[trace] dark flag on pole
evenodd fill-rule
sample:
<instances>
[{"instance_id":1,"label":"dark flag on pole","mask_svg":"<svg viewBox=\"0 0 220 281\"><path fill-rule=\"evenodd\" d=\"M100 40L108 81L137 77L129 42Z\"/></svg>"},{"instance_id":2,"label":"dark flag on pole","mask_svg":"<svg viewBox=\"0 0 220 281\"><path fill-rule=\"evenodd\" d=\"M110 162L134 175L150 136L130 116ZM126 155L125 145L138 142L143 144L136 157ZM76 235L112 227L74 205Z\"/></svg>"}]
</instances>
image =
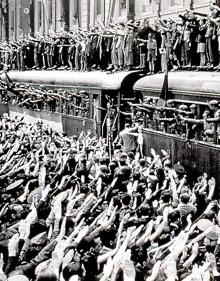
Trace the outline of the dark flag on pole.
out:
<instances>
[{"instance_id":1,"label":"dark flag on pole","mask_svg":"<svg viewBox=\"0 0 220 281\"><path fill-rule=\"evenodd\" d=\"M168 92L168 72L166 69L165 74L165 75L162 89L156 105L158 107L164 107L166 104L167 99L168 101L168 95L169 97Z\"/></svg>"}]
</instances>

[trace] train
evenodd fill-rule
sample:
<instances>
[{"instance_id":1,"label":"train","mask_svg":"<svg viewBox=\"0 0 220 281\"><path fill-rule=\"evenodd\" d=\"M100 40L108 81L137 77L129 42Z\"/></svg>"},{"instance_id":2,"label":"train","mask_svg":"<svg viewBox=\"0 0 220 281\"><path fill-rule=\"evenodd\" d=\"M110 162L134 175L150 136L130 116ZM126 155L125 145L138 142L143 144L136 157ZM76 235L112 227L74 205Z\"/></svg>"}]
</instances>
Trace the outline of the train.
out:
<instances>
[{"instance_id":1,"label":"train","mask_svg":"<svg viewBox=\"0 0 220 281\"><path fill-rule=\"evenodd\" d=\"M137 69L133 71L109 73L99 71L85 72L63 71L27 71L21 72L11 71L7 73L12 82L22 84L28 84L36 88L42 85L48 90L56 91L60 89L64 89L70 91L74 91L80 94L86 92L89 102L89 109L86 116L81 116L74 111L70 114L61 110L59 112L35 111L10 104L0 102L0 114L8 112L11 116L26 113L26 117L31 121L41 119L48 123L53 127L64 132L68 135L77 135L83 130L90 130L95 134L105 136L107 132L106 129L109 124L112 130L115 127L114 135L122 130L126 121L126 117L119 112L129 112L130 108L129 103L145 103L149 98L155 100L159 99L164 80L164 74L158 74L147 76ZM144 137L144 152L148 156L152 147L157 151L164 149L170 152L172 163L181 162L193 177L198 176L205 172L210 176L215 176L218 186L220 186L220 143L212 142L206 142L196 139L187 140L180 136L160 131L154 128L150 129L144 127L143 131ZM179 71L168 73L168 89L169 97L174 101L177 107L182 104L195 104L198 115L201 116L208 106L211 100L220 100L220 73L214 72ZM108 116L113 108L114 111L112 123L108 124ZM2 73L1 80L6 80L5 75Z\"/></svg>"},{"instance_id":2,"label":"train","mask_svg":"<svg viewBox=\"0 0 220 281\"><path fill-rule=\"evenodd\" d=\"M218 191L220 184L220 146L219 139L216 141L207 142L196 139L191 139L187 140L180 136L167 133L156 130L144 128L144 142L145 146L144 150L146 154L150 154L150 150L153 146L157 152L164 148L169 151L173 163L177 163L179 161L184 164L192 178L200 175L205 172L210 176L214 176L217 182ZM198 115L201 119L204 112L209 106L209 102L213 100L220 101L220 73L216 72L179 71L177 72L168 72L168 93L169 99L174 100L176 109L183 104L187 105L194 104ZM162 87L164 82L164 74L157 74L152 76L146 76L140 79L135 83L133 88L136 94L142 96L143 102L146 102L150 98L157 100L160 96Z\"/></svg>"},{"instance_id":3,"label":"train","mask_svg":"<svg viewBox=\"0 0 220 281\"><path fill-rule=\"evenodd\" d=\"M79 99L85 99L85 94L88 101L88 108L86 116L82 116L77 110L72 110L72 113L62 111L62 109L55 110L48 115L45 109L39 112L8 104L8 112L13 115L26 113L26 118L37 119L41 119L57 129L64 132L68 135L79 135L82 130L91 130L93 134L102 135L102 136L106 134L106 126L107 120L106 116L111 114L112 109L115 111L111 121L115 127L115 131L120 131L123 125L124 120L120 116L119 112L128 110L128 101L133 102L137 102L140 97L134 96L133 86L136 81L141 78L142 72L137 70L137 71L110 73L99 71L85 72L63 71L26 71L22 72L14 71L7 72L7 77L3 73L1 79L6 82L8 78L14 83L21 84L27 84L31 87L39 88L43 86L46 91L52 92L62 90L78 93L81 97L74 99L75 106L80 104ZM5 111L6 104L2 105Z\"/></svg>"}]
</instances>

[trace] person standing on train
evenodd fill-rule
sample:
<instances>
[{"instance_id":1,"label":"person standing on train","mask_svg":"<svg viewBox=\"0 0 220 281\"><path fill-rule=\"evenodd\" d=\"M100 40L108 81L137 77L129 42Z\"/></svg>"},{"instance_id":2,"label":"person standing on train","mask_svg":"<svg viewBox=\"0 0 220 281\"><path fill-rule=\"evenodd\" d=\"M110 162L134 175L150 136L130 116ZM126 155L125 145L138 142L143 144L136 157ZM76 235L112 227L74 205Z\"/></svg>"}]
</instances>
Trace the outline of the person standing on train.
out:
<instances>
[{"instance_id":1,"label":"person standing on train","mask_svg":"<svg viewBox=\"0 0 220 281\"><path fill-rule=\"evenodd\" d=\"M147 60L149 64L149 72L150 74L154 74L155 70L155 62L157 58L157 42L153 37L152 33L150 33L148 34L147 47Z\"/></svg>"},{"instance_id":2,"label":"person standing on train","mask_svg":"<svg viewBox=\"0 0 220 281\"><path fill-rule=\"evenodd\" d=\"M118 35L116 34L113 35L111 50L111 54L112 64L114 69L113 70L114 72L118 70L119 61L118 56L117 49Z\"/></svg>"},{"instance_id":3,"label":"person standing on train","mask_svg":"<svg viewBox=\"0 0 220 281\"><path fill-rule=\"evenodd\" d=\"M207 61L207 65L211 67L212 65L213 67L214 59L212 45L212 41L214 34L214 25L209 19L207 22L207 27L205 37L206 54Z\"/></svg>"},{"instance_id":4,"label":"person standing on train","mask_svg":"<svg viewBox=\"0 0 220 281\"><path fill-rule=\"evenodd\" d=\"M72 69L73 71L74 66L73 64L73 60L75 53L75 44L73 39L72 38L69 40L68 55L68 63L71 71Z\"/></svg>"},{"instance_id":5,"label":"person standing on train","mask_svg":"<svg viewBox=\"0 0 220 281\"><path fill-rule=\"evenodd\" d=\"M149 24L149 20L147 19L143 19L140 24L140 27L138 27L137 37L137 41L139 41L138 47L139 46L140 59L140 63L137 69L144 69L146 68L146 64L147 48L145 44L140 40L139 39L147 40L148 39L148 35L151 31L151 33L155 33L156 32Z\"/></svg>"},{"instance_id":6,"label":"person standing on train","mask_svg":"<svg viewBox=\"0 0 220 281\"><path fill-rule=\"evenodd\" d=\"M216 28L216 33L218 44L218 65L219 66L215 67L219 69L220 67L220 17L215 18L217 19L210 17L209 18L209 19L211 22L215 24Z\"/></svg>"},{"instance_id":7,"label":"person standing on train","mask_svg":"<svg viewBox=\"0 0 220 281\"><path fill-rule=\"evenodd\" d=\"M81 52L81 43L79 38L76 38L75 41L76 42L75 45L75 70L78 71L80 70Z\"/></svg>"},{"instance_id":8,"label":"person standing on train","mask_svg":"<svg viewBox=\"0 0 220 281\"><path fill-rule=\"evenodd\" d=\"M198 35L196 39L197 43L197 53L201 54L200 55L200 66L205 66L206 62L206 57L205 53L206 49L206 45L205 44L206 40L205 36L207 27L206 23L206 19L205 18L201 18L203 19L200 19L199 24Z\"/></svg>"},{"instance_id":9,"label":"person standing on train","mask_svg":"<svg viewBox=\"0 0 220 281\"><path fill-rule=\"evenodd\" d=\"M119 70L123 70L124 62L124 49L123 51L124 43L125 28L125 24L122 22L120 23L119 24L119 29L117 33L118 35L118 39L116 47L117 51L118 58Z\"/></svg>"},{"instance_id":10,"label":"person standing on train","mask_svg":"<svg viewBox=\"0 0 220 281\"><path fill-rule=\"evenodd\" d=\"M125 70L131 70L133 65L133 46L134 36L133 32L134 28L133 27L128 25L128 27L125 35L124 42L124 47L125 63L124 61Z\"/></svg>"}]
</instances>

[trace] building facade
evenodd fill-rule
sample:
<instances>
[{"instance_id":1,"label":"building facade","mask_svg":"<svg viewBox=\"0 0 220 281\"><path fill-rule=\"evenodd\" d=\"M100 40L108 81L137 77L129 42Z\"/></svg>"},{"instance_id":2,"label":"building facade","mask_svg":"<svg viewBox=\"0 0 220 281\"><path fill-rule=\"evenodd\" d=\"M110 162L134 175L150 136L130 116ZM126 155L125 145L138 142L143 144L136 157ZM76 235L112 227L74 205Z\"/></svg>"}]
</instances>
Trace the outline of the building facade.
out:
<instances>
[{"instance_id":1,"label":"building facade","mask_svg":"<svg viewBox=\"0 0 220 281\"><path fill-rule=\"evenodd\" d=\"M210 1L208 0L0 0L0 16L1 20L0 35L2 40L14 38L19 39L23 39L28 33L37 34L35 33L48 34L51 32L58 32L64 29L67 30L73 30L79 27L83 28L87 28L91 25L93 25L98 21L106 24L111 21L113 22L124 21L128 19L137 19L148 18L152 22L159 13L162 18L178 18L176 13L178 10L182 11L186 8L193 9L202 12L207 12ZM216 4L220 5L220 0L215 0Z\"/></svg>"}]
</instances>

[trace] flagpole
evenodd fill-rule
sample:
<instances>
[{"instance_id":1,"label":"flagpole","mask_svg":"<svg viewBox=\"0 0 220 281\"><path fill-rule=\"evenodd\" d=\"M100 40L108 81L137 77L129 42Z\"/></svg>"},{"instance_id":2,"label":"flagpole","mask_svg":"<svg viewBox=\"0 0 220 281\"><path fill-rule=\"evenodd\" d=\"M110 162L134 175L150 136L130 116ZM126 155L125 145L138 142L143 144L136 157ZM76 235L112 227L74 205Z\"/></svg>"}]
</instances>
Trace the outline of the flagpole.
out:
<instances>
[{"instance_id":1,"label":"flagpole","mask_svg":"<svg viewBox=\"0 0 220 281\"><path fill-rule=\"evenodd\" d=\"M165 68L163 85L162 86L161 92L156 104L156 107L162 107L166 106L166 102L168 99L169 94L168 83L168 61L166 56Z\"/></svg>"}]
</instances>

